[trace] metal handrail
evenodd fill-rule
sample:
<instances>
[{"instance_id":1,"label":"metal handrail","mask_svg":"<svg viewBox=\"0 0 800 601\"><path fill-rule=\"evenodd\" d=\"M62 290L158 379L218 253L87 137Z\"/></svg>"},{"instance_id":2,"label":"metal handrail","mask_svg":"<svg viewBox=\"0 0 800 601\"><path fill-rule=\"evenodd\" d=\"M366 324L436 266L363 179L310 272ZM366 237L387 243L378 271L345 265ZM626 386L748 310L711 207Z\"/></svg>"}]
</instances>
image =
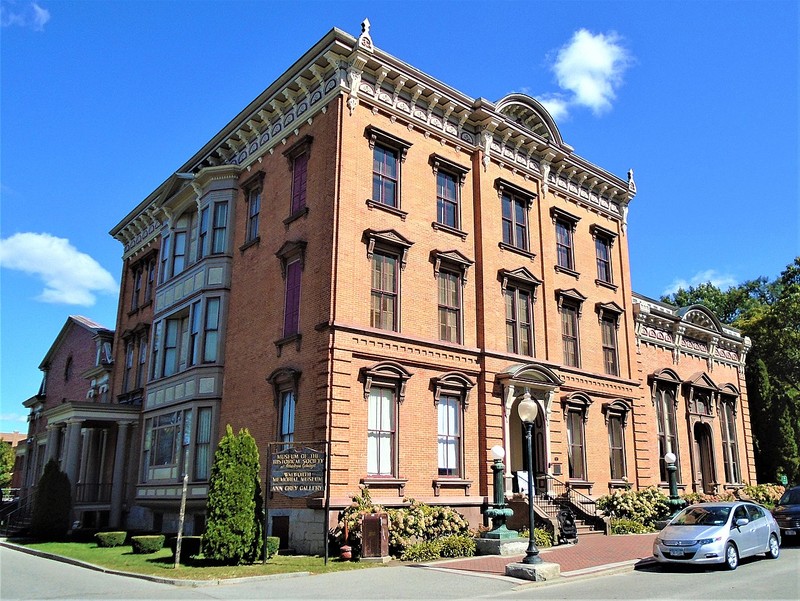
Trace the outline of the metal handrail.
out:
<instances>
[{"instance_id":1,"label":"metal handrail","mask_svg":"<svg viewBox=\"0 0 800 601\"><path fill-rule=\"evenodd\" d=\"M567 483L563 482L549 474L544 474L540 476L549 482L543 497L556 503L561 499L565 499L577 507L581 508L587 514L593 516L598 516L596 501L574 489Z\"/></svg>"}]
</instances>

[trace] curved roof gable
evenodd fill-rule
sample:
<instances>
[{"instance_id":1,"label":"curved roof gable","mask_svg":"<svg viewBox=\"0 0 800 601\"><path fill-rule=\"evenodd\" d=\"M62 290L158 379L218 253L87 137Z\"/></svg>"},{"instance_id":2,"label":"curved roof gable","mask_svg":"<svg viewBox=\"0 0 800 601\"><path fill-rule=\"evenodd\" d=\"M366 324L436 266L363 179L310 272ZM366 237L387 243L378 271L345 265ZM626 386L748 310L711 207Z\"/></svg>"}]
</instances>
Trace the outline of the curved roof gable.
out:
<instances>
[{"instance_id":1,"label":"curved roof gable","mask_svg":"<svg viewBox=\"0 0 800 601\"><path fill-rule=\"evenodd\" d=\"M560 146L564 145L560 132L555 122L549 113L539 101L525 94L516 93L508 95L496 103L496 110L516 123L543 138Z\"/></svg>"},{"instance_id":2,"label":"curved roof gable","mask_svg":"<svg viewBox=\"0 0 800 601\"><path fill-rule=\"evenodd\" d=\"M722 325L716 315L706 307L699 304L695 304L678 310L678 314L684 321L704 328L722 333Z\"/></svg>"}]
</instances>

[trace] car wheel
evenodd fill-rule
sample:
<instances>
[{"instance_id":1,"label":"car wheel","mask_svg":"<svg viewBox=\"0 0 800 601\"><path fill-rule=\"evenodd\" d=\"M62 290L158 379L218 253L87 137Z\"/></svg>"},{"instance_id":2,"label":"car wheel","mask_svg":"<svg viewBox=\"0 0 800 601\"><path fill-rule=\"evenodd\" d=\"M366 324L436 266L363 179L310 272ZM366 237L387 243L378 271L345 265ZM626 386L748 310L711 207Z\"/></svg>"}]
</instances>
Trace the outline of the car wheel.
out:
<instances>
[{"instance_id":1,"label":"car wheel","mask_svg":"<svg viewBox=\"0 0 800 601\"><path fill-rule=\"evenodd\" d=\"M739 561L739 554L737 549L734 543L728 542L725 549L724 562L724 567L728 570L734 570L738 567Z\"/></svg>"},{"instance_id":2,"label":"car wheel","mask_svg":"<svg viewBox=\"0 0 800 601\"><path fill-rule=\"evenodd\" d=\"M772 559L777 559L780 554L780 548L776 534L771 534L769 540L768 546L768 550L766 554L767 558Z\"/></svg>"}]
</instances>

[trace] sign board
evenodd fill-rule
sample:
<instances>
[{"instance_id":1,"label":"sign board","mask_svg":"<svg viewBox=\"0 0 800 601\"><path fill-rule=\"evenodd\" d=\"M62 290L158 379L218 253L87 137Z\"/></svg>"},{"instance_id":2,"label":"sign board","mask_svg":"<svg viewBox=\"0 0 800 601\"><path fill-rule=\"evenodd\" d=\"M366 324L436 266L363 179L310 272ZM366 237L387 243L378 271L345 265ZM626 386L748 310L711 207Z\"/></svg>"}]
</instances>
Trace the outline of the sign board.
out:
<instances>
[{"instance_id":1,"label":"sign board","mask_svg":"<svg viewBox=\"0 0 800 601\"><path fill-rule=\"evenodd\" d=\"M270 481L270 487L271 491L290 497L305 497L324 492L325 488L325 473L326 453L308 448L290 448L272 454L272 467Z\"/></svg>"},{"instance_id":2,"label":"sign board","mask_svg":"<svg viewBox=\"0 0 800 601\"><path fill-rule=\"evenodd\" d=\"M779 477L780 483L784 486L786 486L788 483L788 478L785 474L781 474Z\"/></svg>"}]
</instances>

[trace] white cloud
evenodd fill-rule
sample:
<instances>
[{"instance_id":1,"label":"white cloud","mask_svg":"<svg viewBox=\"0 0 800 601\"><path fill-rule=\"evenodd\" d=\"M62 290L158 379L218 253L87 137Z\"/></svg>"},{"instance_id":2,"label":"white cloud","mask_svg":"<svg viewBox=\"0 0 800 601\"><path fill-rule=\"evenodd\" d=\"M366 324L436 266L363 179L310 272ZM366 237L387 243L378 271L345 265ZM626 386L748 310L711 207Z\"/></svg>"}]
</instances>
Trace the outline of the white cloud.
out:
<instances>
[{"instance_id":1,"label":"white cloud","mask_svg":"<svg viewBox=\"0 0 800 601\"><path fill-rule=\"evenodd\" d=\"M568 116L569 106L569 101L561 95L554 94L550 95L540 96L536 98L545 108L550 114L554 120L558 121Z\"/></svg>"},{"instance_id":2,"label":"white cloud","mask_svg":"<svg viewBox=\"0 0 800 601\"><path fill-rule=\"evenodd\" d=\"M18 233L0 241L0 267L16 270L35 276L42 280L45 287L37 300L44 302L91 306L95 303L95 292L114 294L118 293L118 287L112 275L90 256L77 250L67 239L57 237L44 233Z\"/></svg>"},{"instance_id":3,"label":"white cloud","mask_svg":"<svg viewBox=\"0 0 800 601\"><path fill-rule=\"evenodd\" d=\"M45 24L50 21L51 16L50 12L35 2L25 3L20 3L13 0L2 0L2 4L0 4L0 26L5 27L16 26L26 28L30 28L36 31L43 31Z\"/></svg>"},{"instance_id":4,"label":"white cloud","mask_svg":"<svg viewBox=\"0 0 800 601\"><path fill-rule=\"evenodd\" d=\"M719 273L713 269L709 269L697 273L688 280L681 278L677 278L661 293L665 296L673 294L682 288L687 290L690 286L696 287L702 284L709 283L722 290L726 290L731 287L736 286L739 282L733 275Z\"/></svg>"},{"instance_id":5,"label":"white cloud","mask_svg":"<svg viewBox=\"0 0 800 601\"><path fill-rule=\"evenodd\" d=\"M27 414L5 413L0 413L0 422L14 422L27 423Z\"/></svg>"},{"instance_id":6,"label":"white cloud","mask_svg":"<svg viewBox=\"0 0 800 601\"><path fill-rule=\"evenodd\" d=\"M617 90L623 82L623 76L632 61L629 51L622 44L622 38L614 32L594 34L585 29L580 29L574 33L570 41L555 52L555 59L551 67L560 88L569 94L546 94L537 98L549 109L553 107L555 112L551 113L554 118L567 118L570 108L580 106L589 108L596 116L611 109Z\"/></svg>"}]
</instances>

